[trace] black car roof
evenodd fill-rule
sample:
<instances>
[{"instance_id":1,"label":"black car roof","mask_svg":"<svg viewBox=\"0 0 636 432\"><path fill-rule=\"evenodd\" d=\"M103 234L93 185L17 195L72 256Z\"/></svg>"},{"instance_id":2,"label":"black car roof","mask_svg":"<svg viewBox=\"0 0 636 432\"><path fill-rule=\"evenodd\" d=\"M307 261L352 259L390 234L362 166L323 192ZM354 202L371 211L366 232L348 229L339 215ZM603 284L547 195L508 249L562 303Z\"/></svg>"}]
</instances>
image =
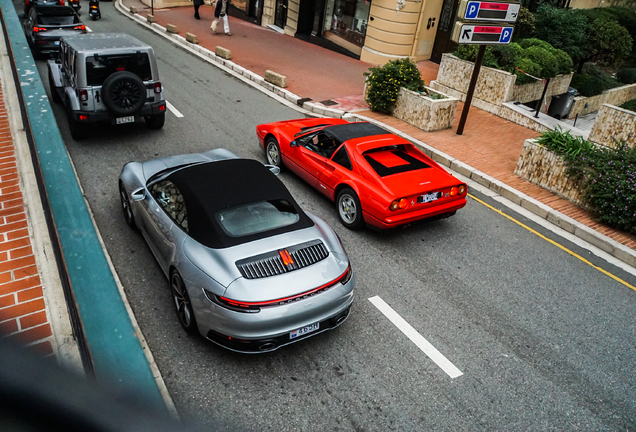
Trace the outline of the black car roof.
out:
<instances>
[{"instance_id":1,"label":"black car roof","mask_svg":"<svg viewBox=\"0 0 636 432\"><path fill-rule=\"evenodd\" d=\"M323 131L331 135L342 143L348 140L370 136L383 135L391 133L384 129L369 122L357 122L355 123L350 123L331 126L324 128Z\"/></svg>"},{"instance_id":2,"label":"black car roof","mask_svg":"<svg viewBox=\"0 0 636 432\"><path fill-rule=\"evenodd\" d=\"M282 182L266 167L256 160L244 159L232 159L194 165L178 170L167 177L180 191L184 198L188 221L188 234L199 243L212 248L224 248L312 226L313 222L302 210ZM219 211L243 205L264 201L279 200L287 200L295 209L300 219L294 224L268 231L240 237L231 237L220 227L215 217Z\"/></svg>"},{"instance_id":3,"label":"black car roof","mask_svg":"<svg viewBox=\"0 0 636 432\"><path fill-rule=\"evenodd\" d=\"M59 16L76 15L76 14L73 8L69 6L53 5L46 6L42 5L37 6L33 6L37 14L43 16Z\"/></svg>"}]
</instances>

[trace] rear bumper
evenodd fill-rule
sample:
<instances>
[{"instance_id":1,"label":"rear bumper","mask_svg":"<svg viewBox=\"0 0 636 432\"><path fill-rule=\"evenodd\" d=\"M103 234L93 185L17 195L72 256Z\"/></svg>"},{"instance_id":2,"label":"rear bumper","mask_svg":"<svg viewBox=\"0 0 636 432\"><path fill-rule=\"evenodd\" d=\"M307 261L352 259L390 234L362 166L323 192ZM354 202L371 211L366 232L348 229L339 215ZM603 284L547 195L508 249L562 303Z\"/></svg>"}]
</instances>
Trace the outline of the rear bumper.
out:
<instances>
[{"instance_id":1,"label":"rear bumper","mask_svg":"<svg viewBox=\"0 0 636 432\"><path fill-rule=\"evenodd\" d=\"M426 209L399 214L391 215L382 219L363 211L363 216L366 223L377 228L384 229L390 229L402 225L454 212L464 207L467 202L465 198L460 199L462 200L456 200L425 208Z\"/></svg>"},{"instance_id":2,"label":"rear bumper","mask_svg":"<svg viewBox=\"0 0 636 432\"><path fill-rule=\"evenodd\" d=\"M75 120L81 123L107 123L116 124L116 119L124 116L118 116L106 111L95 112L73 111L72 115ZM162 101L152 103L148 103L143 106L140 112L134 115L136 121L137 121L144 117L156 115L166 112L166 103L163 99ZM86 118L80 118L80 115L86 116Z\"/></svg>"}]
</instances>

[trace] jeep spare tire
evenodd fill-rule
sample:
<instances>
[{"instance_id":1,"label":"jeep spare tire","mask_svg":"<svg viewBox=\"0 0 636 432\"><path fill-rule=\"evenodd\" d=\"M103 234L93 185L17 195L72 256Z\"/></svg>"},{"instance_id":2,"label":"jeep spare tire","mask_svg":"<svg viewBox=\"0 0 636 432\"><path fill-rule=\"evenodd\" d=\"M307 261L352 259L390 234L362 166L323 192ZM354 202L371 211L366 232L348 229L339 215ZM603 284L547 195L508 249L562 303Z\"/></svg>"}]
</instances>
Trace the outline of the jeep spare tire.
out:
<instances>
[{"instance_id":1,"label":"jeep spare tire","mask_svg":"<svg viewBox=\"0 0 636 432\"><path fill-rule=\"evenodd\" d=\"M126 116L138 113L144 105L146 98L146 89L144 83L138 76L133 73L125 71L119 71L109 76L104 82L102 86L102 98L105 105L112 114L119 116Z\"/></svg>"}]
</instances>

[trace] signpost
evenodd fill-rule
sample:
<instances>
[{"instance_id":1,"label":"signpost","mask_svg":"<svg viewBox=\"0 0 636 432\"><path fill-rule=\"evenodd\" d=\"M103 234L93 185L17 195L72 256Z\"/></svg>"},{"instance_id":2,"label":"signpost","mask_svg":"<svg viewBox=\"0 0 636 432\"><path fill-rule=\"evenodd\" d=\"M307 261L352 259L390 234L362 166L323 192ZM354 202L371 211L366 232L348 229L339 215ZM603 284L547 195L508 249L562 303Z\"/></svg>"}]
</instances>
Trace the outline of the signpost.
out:
<instances>
[{"instance_id":1,"label":"signpost","mask_svg":"<svg viewBox=\"0 0 636 432\"><path fill-rule=\"evenodd\" d=\"M495 2L468 0L461 0L458 12L458 20L455 22L451 39L459 44L475 44L480 45L475 64L456 134L462 135L479 74L485 51L487 45L501 45L510 44L514 29L513 24L519 15L520 3L506 2Z\"/></svg>"}]
</instances>

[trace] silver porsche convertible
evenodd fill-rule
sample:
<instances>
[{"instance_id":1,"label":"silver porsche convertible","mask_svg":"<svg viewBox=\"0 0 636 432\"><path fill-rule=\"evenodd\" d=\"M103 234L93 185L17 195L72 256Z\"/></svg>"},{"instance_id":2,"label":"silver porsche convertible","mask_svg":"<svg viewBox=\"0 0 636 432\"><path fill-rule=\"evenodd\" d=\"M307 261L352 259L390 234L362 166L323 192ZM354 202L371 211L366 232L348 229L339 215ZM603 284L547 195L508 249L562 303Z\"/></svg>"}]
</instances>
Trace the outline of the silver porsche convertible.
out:
<instances>
[{"instance_id":1,"label":"silver porsche convertible","mask_svg":"<svg viewBox=\"0 0 636 432\"><path fill-rule=\"evenodd\" d=\"M302 210L275 174L278 168L266 166L255 160L242 159L224 148L203 153L177 156L143 162L132 162L125 165L120 176L119 186L121 202L126 223L140 231L169 281L179 321L188 333L198 332L209 340L234 351L251 353L266 352L339 326L348 317L352 303L355 280L348 258L336 234L326 222Z\"/></svg>"}]
</instances>

